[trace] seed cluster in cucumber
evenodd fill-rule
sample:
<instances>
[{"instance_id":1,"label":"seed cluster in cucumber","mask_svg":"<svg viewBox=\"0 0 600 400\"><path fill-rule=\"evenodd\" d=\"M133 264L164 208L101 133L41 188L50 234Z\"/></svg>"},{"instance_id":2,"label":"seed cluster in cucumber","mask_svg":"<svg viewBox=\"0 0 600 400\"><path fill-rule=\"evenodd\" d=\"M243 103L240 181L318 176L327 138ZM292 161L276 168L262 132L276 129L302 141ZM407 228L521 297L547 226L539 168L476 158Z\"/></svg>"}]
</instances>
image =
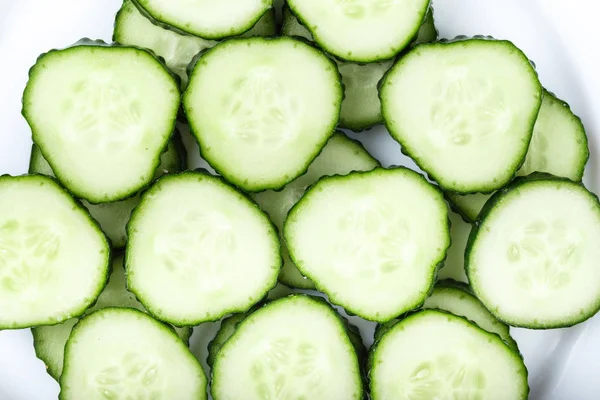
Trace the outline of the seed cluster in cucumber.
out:
<instances>
[{"instance_id":1,"label":"seed cluster in cucumber","mask_svg":"<svg viewBox=\"0 0 600 400\"><path fill-rule=\"evenodd\" d=\"M249 400L526 399L529 392L527 367L509 326L542 329L569 327L592 317L600 308L600 247L600 200L580 182L590 154L584 125L565 102L542 87L532 62L512 42L485 37L438 39L430 1L248 0L124 0L116 14L112 43L84 39L67 48L43 53L31 69L23 97L23 115L30 127L33 141L28 176L0 176L0 215L0 330L32 328L35 353L61 387L59 399L177 399ZM390 165L372 156L369 128L381 124L421 170ZM197 339L207 326L217 334Z\"/></svg>"}]
</instances>

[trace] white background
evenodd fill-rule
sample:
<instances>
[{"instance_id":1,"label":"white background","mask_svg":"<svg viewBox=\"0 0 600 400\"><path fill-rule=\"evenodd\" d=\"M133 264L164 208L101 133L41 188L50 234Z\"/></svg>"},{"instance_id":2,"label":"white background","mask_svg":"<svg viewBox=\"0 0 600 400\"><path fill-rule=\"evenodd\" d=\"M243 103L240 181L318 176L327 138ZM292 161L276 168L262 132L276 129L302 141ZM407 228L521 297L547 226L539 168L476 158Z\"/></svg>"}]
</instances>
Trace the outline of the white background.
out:
<instances>
[{"instance_id":1,"label":"white background","mask_svg":"<svg viewBox=\"0 0 600 400\"><path fill-rule=\"evenodd\" d=\"M436 24L442 37L451 38L460 34L470 35L483 34L514 41L536 64L543 85L569 103L584 122L590 137L591 160L585 178L587 186L597 191L600 187L597 164L600 153L600 76L600 47L597 41L599 3L593 0L434 0ZM20 101L29 68L39 54L53 48L65 47L83 37L110 40L114 15L120 6L120 0L0 0L0 173L21 174L26 172L31 144L30 131L20 114ZM588 322L567 330L541 331L512 330L523 352L530 372L531 398L542 400L600 400L600 316ZM0 331L0 400L37 400L56 399L59 387L45 374L43 364L35 358L29 331ZM404 162L398 148L381 128L359 135L369 150L386 164ZM197 342L207 328L195 332L196 346L204 346Z\"/></svg>"}]
</instances>

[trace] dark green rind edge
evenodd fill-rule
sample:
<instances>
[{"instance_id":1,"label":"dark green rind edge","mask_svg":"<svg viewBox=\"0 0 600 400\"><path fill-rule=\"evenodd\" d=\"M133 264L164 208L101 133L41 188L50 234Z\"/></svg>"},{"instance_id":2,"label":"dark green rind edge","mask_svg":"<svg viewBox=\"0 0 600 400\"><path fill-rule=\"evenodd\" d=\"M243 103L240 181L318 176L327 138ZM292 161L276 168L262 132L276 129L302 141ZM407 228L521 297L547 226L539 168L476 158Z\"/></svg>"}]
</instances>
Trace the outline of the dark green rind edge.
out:
<instances>
[{"instance_id":1,"label":"dark green rind edge","mask_svg":"<svg viewBox=\"0 0 600 400\"><path fill-rule=\"evenodd\" d=\"M482 224L487 217L496 207L506 194L514 190L519 190L520 186L532 184L536 182L552 182L556 184L561 184L572 185L584 189L589 197L591 202L595 203L596 208L600 213L600 201L597 195L590 191L580 182L575 182L566 178L558 177L545 173L533 173L527 176L518 177L506 187L496 192L485 205L479 215L476 223L474 224L468 239L465 252L465 271L471 285L473 292L490 313L496 317L499 321L511 326L529 329L540 330L571 327L589 319L600 311L600 294L595 305L591 307L588 313L579 314L580 317L554 323L538 323L527 321L510 320L499 315L494 309L493 305L487 304L486 303L474 279L472 279L470 265L470 255L476 243L477 237Z\"/></svg>"},{"instance_id":2,"label":"dark green rind edge","mask_svg":"<svg viewBox=\"0 0 600 400\"><path fill-rule=\"evenodd\" d=\"M263 312L271 307L278 306L282 303L298 298L302 298L308 300L318 307L322 307L335 316L337 321L341 340L345 337L347 340L345 343L349 351L350 355L354 355L356 362L356 370L359 379L357 381L360 387L357 388L359 396L355 400L366 399L366 391L367 387L364 382L360 359L354 344L348 333L346 325L342 316L340 316L334 308L322 298L311 295L298 293L294 293L284 297L268 302L254 310L248 317L252 316L257 313ZM211 394L213 399L218 400L219 396L215 395L214 377L218 374L220 355L220 351L216 354L212 368L212 377ZM234 339L239 334L240 328L244 326L248 318L246 317L237 323L234 333L231 336L223 345L224 346L230 343L232 338Z\"/></svg>"},{"instance_id":3,"label":"dark green rind edge","mask_svg":"<svg viewBox=\"0 0 600 400\"><path fill-rule=\"evenodd\" d=\"M538 92L538 106L535 112L531 119L530 126L531 126L528 138L527 145L523 147L519 161L516 165L513 172L508 174L504 179L498 179L498 184L459 191L449 187L444 184L444 179L440 179L423 167L423 161L411 154L415 152L407 148L399 137L400 135L393 130L387 122L386 113L384 89L388 78L395 72L396 68L404 62L404 57L400 58L383 77L379 84L379 96L382 106L382 114L385 126L393 139L400 144L402 153L412 159L419 168L425 172L430 179L434 181L441 187L443 191L454 192L458 194L491 193L501 188L511 181L515 177L518 170L523 164L533 132L533 128L537 119L537 115L541 106L542 96L542 87L537 75L534 65L519 48L510 41L506 40L498 40L488 36L475 36L471 37L457 36L456 38L449 40L444 39L437 42L419 44L403 55L406 56L423 46L449 46L468 41L491 41L501 43L514 48L516 52L521 54L523 60L527 61L525 65L529 65L531 69L531 77L537 82Z\"/></svg>"},{"instance_id":4,"label":"dark green rind edge","mask_svg":"<svg viewBox=\"0 0 600 400\"><path fill-rule=\"evenodd\" d=\"M344 61L363 63L368 63L387 60L393 58L400 53L406 48L410 46L411 42L416 38L425 18L430 6L430 1L427 2L421 11L421 18L412 31L407 37L399 41L398 45L392 47L389 51L379 55L375 55L371 57L357 58L349 58L347 53L343 55L335 51L320 39L315 30L310 28L310 25L306 19L294 7L292 3L298 0L287 0L286 3L288 7L298 20L303 25L309 30L315 41L324 51L338 59Z\"/></svg>"},{"instance_id":5,"label":"dark green rind edge","mask_svg":"<svg viewBox=\"0 0 600 400\"><path fill-rule=\"evenodd\" d=\"M277 278L282 266L279 237L277 233L277 229L266 213L245 193L238 190L223 178L219 176L213 176L208 171L201 169L165 175L156 180L154 184L142 193L140 202L134 210L126 227L127 236L129 239L126 246L125 261L127 286L152 317L177 327L196 326L204 322L214 322L229 314L244 313L266 296L277 284ZM147 197L162 189L161 186L164 181L179 179L193 176L197 179L209 179L218 182L221 187L229 191L241 201L246 201L249 208L262 218L266 227L270 228L272 234L273 244L277 262L272 268L274 272L271 281L266 284L264 291L258 294L244 305L225 310L220 313L191 320L175 320L163 315L148 305L146 300L151 294L147 296L137 290L130 279L129 273L132 256L130 246L135 240L135 226L138 218L143 214Z\"/></svg>"},{"instance_id":6,"label":"dark green rind edge","mask_svg":"<svg viewBox=\"0 0 600 400\"><path fill-rule=\"evenodd\" d=\"M90 227L94 229L101 238L105 245L104 249L106 254L104 266L104 280L98 283L95 293L90 297L91 301L71 313L67 317L54 320L50 320L28 323L0 326L0 330L4 330L23 329L38 326L50 326L62 323L69 319L83 315L88 308L92 306L106 285L108 280L111 269L111 259L112 252L109 239L106 236L95 219L91 216L86 208L75 198L71 194L67 189L63 188L57 180L51 177L39 174L23 175L19 176L3 175L0 176L0 190L4 180L30 180L34 179L47 180L39 184L44 184L48 183L66 197L64 198L71 200L73 206L72 210L81 212L88 220Z\"/></svg>"},{"instance_id":7,"label":"dark green rind edge","mask_svg":"<svg viewBox=\"0 0 600 400\"><path fill-rule=\"evenodd\" d=\"M35 64L29 70L29 78L23 94L22 103L22 109L21 113L27 122L31 129L32 133L33 142L37 144L45 158L53 170L59 181L62 182L60 171L56 170L51 159L48 154L36 139L38 135L36 130L29 121L28 114L26 110L26 101L31 86L30 84L34 78L35 69L38 64L43 58L56 52L62 52L67 51L81 47L99 47L109 49L132 49L148 55L158 63L162 67L166 74L173 82L177 93L180 93L180 81L178 77L170 72L163 59L147 49L134 46L126 46L115 43L111 44L107 44L101 40L92 40L85 38L77 42L73 45L64 49L54 49L40 55L37 59ZM66 188L72 193L78 197L84 199L92 204L98 204L123 200L133 196L151 183L155 170L160 166L160 155L166 151L177 121L177 112L179 109L181 102L180 99L173 112L171 128L169 134L165 136L164 146L158 152L147 175L149 179L127 191L115 195L110 197L102 197L86 196L86 194L78 192L77 188L73 187Z\"/></svg>"},{"instance_id":8,"label":"dark green rind edge","mask_svg":"<svg viewBox=\"0 0 600 400\"><path fill-rule=\"evenodd\" d=\"M522 366L522 371L524 387L523 395L519 400L527 400L528 398L530 389L528 383L528 371L521 354L512 349L497 335L484 330L464 317L458 316L442 310L434 309L427 309L414 312L395 324L382 334L380 338L374 342L369 351L368 360L369 369L368 376L370 394L372 400L379 400L373 383L372 375L378 350L380 345L385 339L388 334L393 334L393 329L404 329L398 327L402 324L412 322L411 319L417 319L426 314L433 313L446 315L448 319L454 319L478 331L488 337L488 342L498 341L506 347L507 351L517 359Z\"/></svg>"},{"instance_id":9,"label":"dark green rind edge","mask_svg":"<svg viewBox=\"0 0 600 400\"><path fill-rule=\"evenodd\" d=\"M336 130L331 137L332 138L336 136L343 136L344 139L348 141L348 144L355 147L354 152L360 152L362 156L363 156L376 164L376 168L381 167L380 162L370 154L361 142L348 136L341 131ZM308 278L301 281L293 278L289 279L285 275L280 273L278 280L281 283L291 288L310 290L314 290L317 288L312 281ZM319 153L316 158L321 154L325 146L324 146ZM339 174L335 174L334 176L339 176ZM280 191L284 189L280 187ZM325 143L327 144L330 139ZM326 176L332 176L331 174Z\"/></svg>"},{"instance_id":10,"label":"dark green rind edge","mask_svg":"<svg viewBox=\"0 0 600 400\"><path fill-rule=\"evenodd\" d=\"M448 210L447 205L443 198L443 194L440 189L429 182L420 174L403 166L398 167L382 168L375 168L369 171L354 171L349 174L342 176L326 176L321 178L314 184L308 188L303 196L292 208L288 213L283 229L283 236L289 251L290 258L300 272L314 283L318 291L325 293L328 297L332 304L338 305L343 308L350 315L358 316L368 321L380 323L386 323L407 312L417 309L422 306L425 300L431 293L434 287L439 269L443 266L447 253L447 251L451 244L450 227L451 223L447 214L446 221L447 245L442 251L440 259L433 263L431 267L431 276L428 289L423 296L413 304L397 311L394 315L387 315L381 318L375 318L367 315L360 310L355 308L346 306L336 299L336 296L325 288L316 280L304 271L294 255L294 251L288 240L288 222L300 209L305 201L310 201L310 195L312 191L323 185L327 185L328 181L351 179L356 175L360 175L382 173L398 173L399 170L404 174L412 175L421 180L421 184L436 194L440 196L440 201L443 205L443 209Z\"/></svg>"},{"instance_id":11,"label":"dark green rind edge","mask_svg":"<svg viewBox=\"0 0 600 400\"><path fill-rule=\"evenodd\" d=\"M218 40L240 35L253 28L256 23L266 14L272 11L273 7L272 4L261 13L249 20L247 24L242 26L239 28L232 28L226 33L214 33L202 32L191 27L185 27L175 21L170 21L157 15L153 10L141 4L144 0L131 0L145 17L161 28L171 30L177 33L182 34L195 36L209 40Z\"/></svg>"},{"instance_id":12,"label":"dark green rind edge","mask_svg":"<svg viewBox=\"0 0 600 400\"><path fill-rule=\"evenodd\" d=\"M344 88L341 82L341 76L335 63L307 41L303 41L286 37L254 37L252 38L235 38L224 41L211 48L201 51L192 61L188 67L189 84L182 97L183 108L190 127L190 131L195 138L199 145L201 157L205 160L222 176L230 183L245 191L252 192L258 192L266 190L278 190L305 173L310 165L321 151L333 133L339 121L341 106L344 96ZM337 110L328 128L322 130L329 133L324 135L321 142L316 143L315 150L306 157L306 163L299 168L297 172L288 176L282 176L278 182L266 183L258 185L243 182L246 179L227 173L228 168L209 155L203 150L205 146L202 139L204 132L198 129L195 125L193 113L186 101L188 93L193 90L192 85L195 75L205 60L205 57L210 56L212 52L217 51L233 43L242 42L260 42L267 43L287 40L294 45L307 45L315 53L315 58L320 58L322 62L330 65L333 75L332 80L338 84L339 92L337 104Z\"/></svg>"},{"instance_id":13,"label":"dark green rind edge","mask_svg":"<svg viewBox=\"0 0 600 400\"><path fill-rule=\"evenodd\" d=\"M472 215L469 211L462 207L454 200L453 201L453 196L459 196L459 194L452 192L445 191L444 194L448 204L451 210L460 216L463 220L465 222L469 224L475 224L477 216Z\"/></svg>"},{"instance_id":14,"label":"dark green rind edge","mask_svg":"<svg viewBox=\"0 0 600 400\"><path fill-rule=\"evenodd\" d=\"M78 321L73 328L69 339L65 347L65 351L63 372L60 378L60 384L61 390L59 394L59 400L71 400L63 394L63 387L67 386L65 382L68 377L71 367L70 359L72 350L71 349L72 343L76 341L76 337L79 330L85 329L87 324L92 324L95 318L100 318L102 314L117 313L124 313L137 314L137 317L146 318L155 325L157 329L167 332L178 346L182 346L183 354L187 355L197 367L197 374L203 381L203 388L200 388L200 394L204 395L198 399L207 400L207 393L208 379L200 363L181 339L171 328L161 322L154 319L149 315L138 310L129 308L108 307L93 312Z\"/></svg>"}]
</instances>

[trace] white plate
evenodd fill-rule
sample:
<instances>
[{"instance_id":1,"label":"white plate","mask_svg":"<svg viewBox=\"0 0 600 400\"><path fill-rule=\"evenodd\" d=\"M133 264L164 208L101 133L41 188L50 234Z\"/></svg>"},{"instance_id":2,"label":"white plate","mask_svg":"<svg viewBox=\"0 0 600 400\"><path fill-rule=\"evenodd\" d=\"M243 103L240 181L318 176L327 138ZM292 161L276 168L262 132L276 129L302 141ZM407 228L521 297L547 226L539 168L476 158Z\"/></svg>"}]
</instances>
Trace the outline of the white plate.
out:
<instances>
[{"instance_id":1,"label":"white plate","mask_svg":"<svg viewBox=\"0 0 600 400\"><path fill-rule=\"evenodd\" d=\"M600 190L598 170L600 116L592 114L594 110L600 110L600 78L594 74L600 70L600 60L595 29L597 10L600 4L594 1L568 2L557 0L438 0L434 2L436 23L442 37L449 38L462 34L466 35L485 34L514 41L536 64L543 85L568 102L576 113L582 117L588 131L592 156L586 172L585 183L593 190ZM39 54L53 48L65 47L82 37L110 40L114 15L120 5L120 0L0 0L0 173L21 174L27 171L31 142L29 129L20 114L21 94L27 78L27 71ZM529 371L532 400L597 400L600 396L600 316L573 328L550 331L531 331L516 329L512 331L524 355ZM56 400L59 387L45 372L43 364L35 358L30 330L0 332L0 400ZM397 164L414 165L401 154L398 146L381 127L372 131L353 136L363 141L368 149L386 165ZM217 324L206 324L197 329L192 339L192 349L203 358L206 344L216 329ZM372 327L364 324L362 328L366 341L371 341Z\"/></svg>"}]
</instances>

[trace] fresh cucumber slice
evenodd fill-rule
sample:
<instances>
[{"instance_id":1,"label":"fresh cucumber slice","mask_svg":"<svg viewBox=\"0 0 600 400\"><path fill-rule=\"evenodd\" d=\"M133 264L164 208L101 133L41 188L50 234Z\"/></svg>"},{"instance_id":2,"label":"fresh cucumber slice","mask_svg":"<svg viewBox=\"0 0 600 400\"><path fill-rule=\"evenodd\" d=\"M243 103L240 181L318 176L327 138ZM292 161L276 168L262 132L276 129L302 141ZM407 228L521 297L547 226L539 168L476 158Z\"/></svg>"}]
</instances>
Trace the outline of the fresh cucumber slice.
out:
<instances>
[{"instance_id":1,"label":"fresh cucumber slice","mask_svg":"<svg viewBox=\"0 0 600 400\"><path fill-rule=\"evenodd\" d=\"M551 93L545 90L541 106L534 129L533 136L524 163L516 174L522 177L533 172L544 172L576 181L581 181L589 156L589 152L586 133L581 120L570 109L567 103L557 98ZM492 195L481 194L461 195L449 192L448 198L468 220L474 222L486 202Z\"/></svg>"},{"instance_id":2,"label":"fresh cucumber slice","mask_svg":"<svg viewBox=\"0 0 600 400\"><path fill-rule=\"evenodd\" d=\"M105 308L86 316L74 327L65 349L65 367L60 381L61 387L59 400L102 399L160 399L164 398L177 399L207 399L207 379L201 366L185 345L169 328L142 312L128 308Z\"/></svg>"},{"instance_id":3,"label":"fresh cucumber slice","mask_svg":"<svg viewBox=\"0 0 600 400\"><path fill-rule=\"evenodd\" d=\"M53 50L41 56L30 71L30 76L23 98L23 113L33 131L33 139L63 185L76 196L94 203L117 201L129 197L150 183L159 164L160 155L172 134L180 102L177 82L154 56L139 48L105 45L98 42L81 42L73 47L63 50Z\"/></svg>"},{"instance_id":4,"label":"fresh cucumber slice","mask_svg":"<svg viewBox=\"0 0 600 400\"><path fill-rule=\"evenodd\" d=\"M78 318L72 318L63 323L50 326L42 326L33 328L32 333L34 341L34 347L37 357L45 363L48 374L58 381L62 373L65 347L73 327L77 322ZM134 308L144 312L143 306L136 300L134 295L126 289L126 280L124 270L123 255L115 256L112 263L112 271L107 284L98 298L94 306L87 310L86 314L103 308L112 307ZM187 343L192 333L192 329L188 327L174 328L180 338Z\"/></svg>"},{"instance_id":5,"label":"fresh cucumber slice","mask_svg":"<svg viewBox=\"0 0 600 400\"><path fill-rule=\"evenodd\" d=\"M380 165L364 148L360 143L346 137L343 133L337 132L331 137L322 151L309 167L306 173L290 183L281 191L265 191L252 195L258 204L271 218L281 233L286 216L289 211L305 192L307 188L316 182L319 178L329 175L345 175L352 171L361 171L370 170ZM300 273L291 260L286 245L282 242L283 266L279 278L280 282L290 287L309 289L314 289L314 284Z\"/></svg>"},{"instance_id":6,"label":"fresh cucumber slice","mask_svg":"<svg viewBox=\"0 0 600 400\"><path fill-rule=\"evenodd\" d=\"M255 312L243 321L219 351L215 359L211 392L214 400L234 399L257 400L266 398L327 400L334 399L363 399L363 389L357 357L342 323L333 309L325 302L301 295L293 295L270 303Z\"/></svg>"},{"instance_id":7,"label":"fresh cucumber slice","mask_svg":"<svg viewBox=\"0 0 600 400\"><path fill-rule=\"evenodd\" d=\"M371 321L384 322L421 305L434 283L439 264L443 261L450 242L447 206L440 191L415 172L402 167L389 170L378 168L368 172L353 172L345 176L326 177L317 182L290 211L283 230L292 260L303 274L313 280L319 289L327 294L331 302L342 306L352 313Z\"/></svg>"},{"instance_id":8,"label":"fresh cucumber slice","mask_svg":"<svg viewBox=\"0 0 600 400\"><path fill-rule=\"evenodd\" d=\"M378 0L367 2L328 0L287 0L289 7L302 24L307 27L320 47L339 58L344 60L367 63L384 60L392 58L409 45L418 32L429 6L429 0L414 0L398 2L393 2L386 0Z\"/></svg>"},{"instance_id":9,"label":"fresh cucumber slice","mask_svg":"<svg viewBox=\"0 0 600 400\"><path fill-rule=\"evenodd\" d=\"M217 320L229 313L244 312L266 295L269 290L275 286L281 265L280 246L275 229L265 214L252 201L219 178L198 172L185 172L177 175L169 175L160 179L142 195L141 203L133 212L128 228L129 240L127 244L126 260L129 288L152 315L162 320L178 326L191 326L207 321Z\"/></svg>"},{"instance_id":10,"label":"fresh cucumber slice","mask_svg":"<svg viewBox=\"0 0 600 400\"><path fill-rule=\"evenodd\" d=\"M441 400L462 399L501 399L526 400L528 396L527 370L521 357L507 346L497 335L487 332L463 318L437 310L425 310L413 314L399 322L386 332L371 350L370 356L372 368L369 375L370 379L371 398L375 400L386 399L437 399Z\"/></svg>"},{"instance_id":11,"label":"fresh cucumber slice","mask_svg":"<svg viewBox=\"0 0 600 400\"><path fill-rule=\"evenodd\" d=\"M141 13L131 0L125 0L116 16L114 29L113 40L121 44L137 46L150 49L163 58L169 69L178 75L181 80L181 87L186 88L188 79L186 68L196 54L203 50L214 46L217 42L212 40L208 40L167 29L153 23ZM270 36L275 34L276 30L273 13L268 12L260 19L253 28L241 36Z\"/></svg>"},{"instance_id":12,"label":"fresh cucumber slice","mask_svg":"<svg viewBox=\"0 0 600 400\"><path fill-rule=\"evenodd\" d=\"M449 213L450 225L450 230L451 244L447 251L446 258L443 266L438 273L438 279L453 279L453 280L467 283L468 282L465 271L464 255L468 238L471 230L471 225L463 221L460 216L452 212Z\"/></svg>"},{"instance_id":13,"label":"fresh cucumber slice","mask_svg":"<svg viewBox=\"0 0 600 400\"><path fill-rule=\"evenodd\" d=\"M476 295L497 318L511 325L537 329L544 329L570 326L588 319L600 309L600 270L596 267L600 255L600 203L595 195L587 191L584 186L566 179L543 174L535 174L524 178L518 178L505 189L495 194L486 204L480 215L478 224L472 230L465 256L467 276Z\"/></svg>"},{"instance_id":14,"label":"fresh cucumber slice","mask_svg":"<svg viewBox=\"0 0 600 400\"><path fill-rule=\"evenodd\" d=\"M267 189L279 189L306 171L309 164L317 156L337 125L343 93L337 68L331 60L312 46L294 39L284 37L271 39L258 38L231 40L222 43L209 50L199 58L192 72L189 85L183 96L183 104L192 132L198 141L203 158L229 181L247 191L255 192Z\"/></svg>"},{"instance_id":15,"label":"fresh cucumber slice","mask_svg":"<svg viewBox=\"0 0 600 400\"><path fill-rule=\"evenodd\" d=\"M490 192L503 186L510 181L525 157L542 97L541 87L534 69L521 51L510 42L475 38L449 42L441 42L417 46L400 59L385 77L380 92L383 116L388 129L406 153L444 189L461 193Z\"/></svg>"},{"instance_id":16,"label":"fresh cucumber slice","mask_svg":"<svg viewBox=\"0 0 600 400\"><path fill-rule=\"evenodd\" d=\"M110 240L113 248L120 249L124 247L127 239L126 230L126 225L133 210L139 202L139 194L124 200L110 203L92 204L84 200L81 201L84 207L87 208L91 215L99 224L104 232ZM185 157L185 150L181 144L178 144L179 139L179 135L176 135L169 144L166 152L161 155L161 163L155 173L155 179L167 173L179 172L184 168L183 164ZM32 148L30 160L29 173L35 173L55 177L54 173L48 163L44 158L39 148L34 144Z\"/></svg>"},{"instance_id":17,"label":"fresh cucumber slice","mask_svg":"<svg viewBox=\"0 0 600 400\"><path fill-rule=\"evenodd\" d=\"M239 35L249 30L272 8L273 0L222 0L215 2L180 0L134 0L143 12L156 23L164 24L174 29L207 39L220 39Z\"/></svg>"},{"instance_id":18,"label":"fresh cucumber slice","mask_svg":"<svg viewBox=\"0 0 600 400\"><path fill-rule=\"evenodd\" d=\"M393 64L393 59L388 61L363 64L349 62L337 61L338 66L344 86L344 98L341 108L339 127L359 131L369 128L382 122L381 107L377 85ZM287 7L284 10L284 17L282 33L288 36L299 36L311 41L313 40L310 31L300 23ZM430 8L426 18L419 31L415 44L433 41L437 39L437 32L433 20L433 9Z\"/></svg>"},{"instance_id":19,"label":"fresh cucumber slice","mask_svg":"<svg viewBox=\"0 0 600 400\"><path fill-rule=\"evenodd\" d=\"M105 285L109 265L110 249L107 239L87 212L62 188L53 179L40 175L13 177L6 175L0 177L0 209L9 211L0 214L0 329L15 329L41 325L57 324L82 314L95 300Z\"/></svg>"}]
</instances>

